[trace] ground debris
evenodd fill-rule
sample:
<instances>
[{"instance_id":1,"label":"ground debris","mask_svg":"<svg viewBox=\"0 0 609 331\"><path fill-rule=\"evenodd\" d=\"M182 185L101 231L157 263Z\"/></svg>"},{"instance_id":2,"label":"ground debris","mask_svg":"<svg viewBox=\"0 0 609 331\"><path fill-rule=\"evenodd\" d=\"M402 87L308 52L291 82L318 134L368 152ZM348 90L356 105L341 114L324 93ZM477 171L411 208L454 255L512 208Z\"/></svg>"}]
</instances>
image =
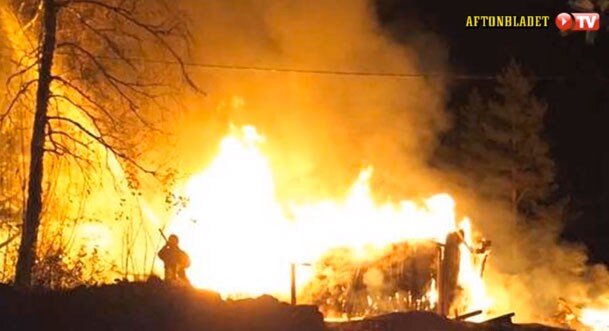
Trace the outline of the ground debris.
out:
<instances>
[{"instance_id":1,"label":"ground debris","mask_svg":"<svg viewBox=\"0 0 609 331\"><path fill-rule=\"evenodd\" d=\"M436 314L431 312L415 312L395 313L373 317L357 321L329 323L328 328L333 331L570 331L566 329L562 329L538 324L514 324L510 322L511 314L501 316L486 323L476 323L453 320Z\"/></svg>"},{"instance_id":2,"label":"ground debris","mask_svg":"<svg viewBox=\"0 0 609 331\"><path fill-rule=\"evenodd\" d=\"M394 313L368 318L358 321L332 323L328 325L329 329L333 331L426 331L468 331L468 324L457 322L431 312L414 311L403 313Z\"/></svg>"},{"instance_id":3,"label":"ground debris","mask_svg":"<svg viewBox=\"0 0 609 331\"><path fill-rule=\"evenodd\" d=\"M109 331L138 330L155 331L159 330L186 331L196 330L217 331L238 331L242 330L267 331L301 330L306 331L325 331L322 314L314 306L292 306L268 296L252 299L233 301L224 301L216 293L189 288L147 283L121 283L96 287L83 287L65 291L54 291L36 290L28 292L20 292L8 286L0 286L0 329L4 331L21 330L67 330Z\"/></svg>"},{"instance_id":4,"label":"ground debris","mask_svg":"<svg viewBox=\"0 0 609 331\"><path fill-rule=\"evenodd\" d=\"M118 331L135 330L158 331L164 330L181 331L203 330L208 331L408 331L568 331L564 329L535 324L512 324L510 313L482 323L475 323L450 319L431 312L418 311L390 313L356 321L325 323L317 306L307 305L294 306L281 302L270 296L240 300L222 300L217 293L193 289L188 287L170 286L163 283L123 283L93 287L81 287L64 291L37 290L22 292L5 285L0 285L0 331L41 330L50 331L57 330Z\"/></svg>"}]
</instances>

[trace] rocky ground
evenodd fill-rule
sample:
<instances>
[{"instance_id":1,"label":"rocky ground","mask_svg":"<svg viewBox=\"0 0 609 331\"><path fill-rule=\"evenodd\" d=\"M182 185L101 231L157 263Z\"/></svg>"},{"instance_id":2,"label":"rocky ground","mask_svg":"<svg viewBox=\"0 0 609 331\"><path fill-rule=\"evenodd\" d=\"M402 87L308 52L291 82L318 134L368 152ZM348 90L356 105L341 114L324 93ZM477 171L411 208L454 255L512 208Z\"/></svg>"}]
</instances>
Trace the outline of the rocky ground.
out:
<instances>
[{"instance_id":1,"label":"rocky ground","mask_svg":"<svg viewBox=\"0 0 609 331\"><path fill-rule=\"evenodd\" d=\"M212 331L283 331L287 330L302 331L450 331L481 330L552 330L541 326L517 326L507 322L488 324L475 324L453 321L432 313L418 312L389 314L362 321L343 323L324 323L323 318L315 306L292 306L268 296L238 301L224 301L215 293L151 282L147 283L123 283L96 287L78 288L66 291L42 291L20 292L9 286L0 286L0 330L62 330L112 331L133 330L158 331L162 330L183 331L201 330Z\"/></svg>"}]
</instances>

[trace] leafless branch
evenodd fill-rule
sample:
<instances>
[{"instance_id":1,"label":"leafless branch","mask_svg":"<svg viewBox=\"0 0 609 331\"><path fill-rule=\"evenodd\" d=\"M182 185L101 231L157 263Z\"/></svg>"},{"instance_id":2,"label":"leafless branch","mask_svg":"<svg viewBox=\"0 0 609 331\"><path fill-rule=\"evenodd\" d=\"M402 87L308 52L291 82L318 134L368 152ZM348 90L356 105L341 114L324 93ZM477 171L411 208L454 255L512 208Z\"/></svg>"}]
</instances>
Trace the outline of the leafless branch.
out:
<instances>
[{"instance_id":1,"label":"leafless branch","mask_svg":"<svg viewBox=\"0 0 609 331\"><path fill-rule=\"evenodd\" d=\"M10 102L6 110L1 114L0 115L0 124L4 121L19 99L27 92L29 88L32 84L36 83L35 79L26 82L22 84L19 90Z\"/></svg>"},{"instance_id":2,"label":"leafless branch","mask_svg":"<svg viewBox=\"0 0 609 331\"><path fill-rule=\"evenodd\" d=\"M186 69L185 63L181 57L167 41L164 37L172 35L176 31L176 26L172 26L166 27L166 24L161 23L159 24L144 23L133 16L132 12L118 6L114 6L100 1L92 0L72 0L71 3L78 3L88 5L97 6L105 9L109 12L121 18L146 32L158 42L178 63L183 76L189 86L198 92L203 93L192 80Z\"/></svg>"},{"instance_id":3,"label":"leafless branch","mask_svg":"<svg viewBox=\"0 0 609 331\"><path fill-rule=\"evenodd\" d=\"M97 109L103 112L110 121L114 124L116 124L116 121L114 117L106 108L91 97L84 91L77 86L66 80L60 76L53 76L52 80L62 83L64 87L66 87L76 92L78 95L91 104ZM77 105L69 99L69 102L76 106L76 107L80 109L84 109L84 106ZM62 98L66 98L65 96Z\"/></svg>"},{"instance_id":4,"label":"leafless branch","mask_svg":"<svg viewBox=\"0 0 609 331\"><path fill-rule=\"evenodd\" d=\"M7 78L6 83L7 86L11 84L12 80L20 76L21 76L39 64L37 63L39 62L35 61L33 63L12 74Z\"/></svg>"},{"instance_id":5,"label":"leafless branch","mask_svg":"<svg viewBox=\"0 0 609 331\"><path fill-rule=\"evenodd\" d=\"M20 234L18 231L17 233L10 237L6 240L4 242L0 243L0 249L1 249L6 246L10 244L13 240L17 238Z\"/></svg>"},{"instance_id":6,"label":"leafless branch","mask_svg":"<svg viewBox=\"0 0 609 331\"><path fill-rule=\"evenodd\" d=\"M63 95L52 94L49 98L50 100L55 99L60 99L65 101L72 105L90 120L92 125L93 125L98 132L102 132L102 129L100 125L99 126L100 119L95 116L88 111L86 107L72 100L69 96ZM109 137L109 134L105 135Z\"/></svg>"},{"instance_id":7,"label":"leafless branch","mask_svg":"<svg viewBox=\"0 0 609 331\"><path fill-rule=\"evenodd\" d=\"M154 99L156 96L151 94L144 90L144 86L137 82L128 82L112 74L102 62L93 54L76 43L70 42L64 42L57 45L58 49L66 47L69 47L76 50L88 58L112 87L121 97L127 104L131 112L144 124L150 128L154 126L139 114L139 108L137 104L122 88L126 88L134 92L150 99Z\"/></svg>"},{"instance_id":8,"label":"leafless branch","mask_svg":"<svg viewBox=\"0 0 609 331\"><path fill-rule=\"evenodd\" d=\"M95 134L86 128L80 123L72 119L66 117L60 116L48 116L47 119L52 120L63 121L71 124L77 128L82 132L88 136L96 141L106 149L114 154L118 157L126 161L134 166L144 173L155 176L156 172L148 169L142 166L137 162L124 153L118 150L108 143L102 135Z\"/></svg>"},{"instance_id":9,"label":"leafless branch","mask_svg":"<svg viewBox=\"0 0 609 331\"><path fill-rule=\"evenodd\" d=\"M11 63L15 65L15 67L21 67L26 66L31 62L35 62L33 63L38 64L38 60L40 53L40 47L34 47L34 48L24 54L17 59L10 59Z\"/></svg>"},{"instance_id":10,"label":"leafless branch","mask_svg":"<svg viewBox=\"0 0 609 331\"><path fill-rule=\"evenodd\" d=\"M87 149L89 149L90 144L85 143L65 132L53 129L52 125L47 121L47 132L48 142L52 145L53 149L45 149L45 151L57 155L61 157L69 156L73 161L79 168L82 174L86 175L88 172L86 168L80 163L83 162L89 167L93 167L93 163L90 159L83 157L72 151L72 149L67 147L61 143L55 140L55 135L64 137L78 145L79 145Z\"/></svg>"},{"instance_id":11,"label":"leafless branch","mask_svg":"<svg viewBox=\"0 0 609 331\"><path fill-rule=\"evenodd\" d=\"M55 135L63 137L88 150L90 148L91 144L92 143L86 143L82 141L63 131L51 130L47 133L48 135L50 140L52 141Z\"/></svg>"},{"instance_id":12,"label":"leafless branch","mask_svg":"<svg viewBox=\"0 0 609 331\"><path fill-rule=\"evenodd\" d=\"M53 149L45 148L45 152L56 155L57 157L64 158L68 157L79 169L81 174L86 177L92 167L94 166L91 160L88 159L74 153L69 148L62 144L55 141L51 144L53 145ZM87 181L84 182L87 183Z\"/></svg>"},{"instance_id":13,"label":"leafless branch","mask_svg":"<svg viewBox=\"0 0 609 331\"><path fill-rule=\"evenodd\" d=\"M84 26L86 28L103 41L113 53L130 66L130 67L135 69L135 66L130 58L126 57L121 47L106 34L107 31L114 32L114 30L108 29L99 29L94 27L90 24L77 12L73 10L69 9L69 10Z\"/></svg>"}]
</instances>

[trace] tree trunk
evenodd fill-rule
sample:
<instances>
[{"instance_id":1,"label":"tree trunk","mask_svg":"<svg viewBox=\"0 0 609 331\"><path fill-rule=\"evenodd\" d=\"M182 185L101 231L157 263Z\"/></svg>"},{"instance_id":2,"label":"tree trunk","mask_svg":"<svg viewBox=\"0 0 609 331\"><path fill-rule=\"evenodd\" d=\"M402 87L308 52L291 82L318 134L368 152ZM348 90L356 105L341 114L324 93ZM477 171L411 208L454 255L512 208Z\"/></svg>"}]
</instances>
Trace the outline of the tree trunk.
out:
<instances>
[{"instance_id":1,"label":"tree trunk","mask_svg":"<svg viewBox=\"0 0 609 331\"><path fill-rule=\"evenodd\" d=\"M32 271L36 255L36 247L42 207L42 189L45 128L47 121L47 110L50 92L51 72L56 41L57 9L55 0L43 0L41 51L39 62L35 114L30 150L30 160L27 201L24 216L21 240L16 268L15 285L22 288L32 287Z\"/></svg>"}]
</instances>

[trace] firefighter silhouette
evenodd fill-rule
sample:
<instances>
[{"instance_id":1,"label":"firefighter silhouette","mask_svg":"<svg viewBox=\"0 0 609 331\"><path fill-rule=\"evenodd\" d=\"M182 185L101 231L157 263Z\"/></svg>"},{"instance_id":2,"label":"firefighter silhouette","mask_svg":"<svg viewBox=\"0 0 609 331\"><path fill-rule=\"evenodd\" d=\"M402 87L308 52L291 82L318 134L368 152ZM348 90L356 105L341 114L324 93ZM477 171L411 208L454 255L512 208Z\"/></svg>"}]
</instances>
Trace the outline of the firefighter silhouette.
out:
<instances>
[{"instance_id":1,"label":"firefighter silhouette","mask_svg":"<svg viewBox=\"0 0 609 331\"><path fill-rule=\"evenodd\" d=\"M159 258L163 261L165 269L165 281L172 282L178 281L181 282L190 283L189 282L186 276L185 269L189 267L191 262L188 254L179 247L179 239L175 234L171 234L168 239L165 246L158 253Z\"/></svg>"}]
</instances>

